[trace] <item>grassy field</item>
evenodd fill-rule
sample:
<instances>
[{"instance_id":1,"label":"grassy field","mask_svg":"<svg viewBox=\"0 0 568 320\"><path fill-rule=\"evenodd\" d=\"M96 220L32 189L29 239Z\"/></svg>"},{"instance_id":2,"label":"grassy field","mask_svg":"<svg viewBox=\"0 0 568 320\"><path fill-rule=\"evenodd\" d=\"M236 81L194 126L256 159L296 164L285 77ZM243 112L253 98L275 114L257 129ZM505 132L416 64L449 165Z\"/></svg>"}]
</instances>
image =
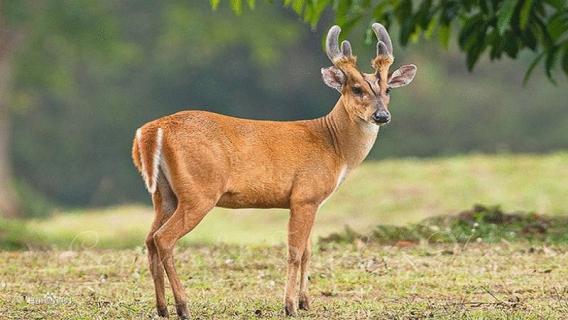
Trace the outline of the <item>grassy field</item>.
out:
<instances>
[{"instance_id":1,"label":"grassy field","mask_svg":"<svg viewBox=\"0 0 568 320\"><path fill-rule=\"evenodd\" d=\"M542 156L468 156L428 160L395 160L367 163L353 173L320 212L314 233L322 239L316 243L311 274L312 310L301 312L299 316L309 319L563 319L568 312L568 210L568 152ZM0 319L149 319L155 317L153 289L147 266L143 239L152 219L152 209L143 204L96 210L81 210L55 214L48 218L25 221L0 221L0 248L7 249L0 252ZM282 318L282 298L286 267L285 230L287 212L283 210L233 210L215 209L192 233L184 238L176 256L177 268L188 294L190 312L196 319L257 318ZM494 207L477 207L466 212L474 203L499 204L509 213L520 209L526 213L509 215ZM174 316L173 301L168 286L170 314ZM450 218L430 218L442 215L454 215Z\"/></svg>"},{"instance_id":2,"label":"grassy field","mask_svg":"<svg viewBox=\"0 0 568 320\"><path fill-rule=\"evenodd\" d=\"M550 214L568 214L568 152L548 155L505 155L491 156L475 155L436 159L400 159L366 163L351 174L346 181L319 212L314 231L317 236L324 236L342 229L347 225L360 232L367 232L379 224L402 225L419 221L432 216L454 214L471 207L474 203L498 204L508 211L519 210ZM0 242L8 234L15 247L54 247L60 249L95 248L132 248L141 244L151 223L153 214L149 199L147 205L124 206L104 209L78 210L56 214L49 218L25 222L26 232L22 232L20 224L12 226L13 232L0 232ZM279 244L286 240L285 232L288 215L287 210L240 210L214 209L193 232L181 241L186 244L209 244L214 243L239 244Z\"/></svg>"},{"instance_id":3,"label":"grassy field","mask_svg":"<svg viewBox=\"0 0 568 320\"><path fill-rule=\"evenodd\" d=\"M406 247L367 245L360 243L356 245L331 245L315 250L311 275L312 310L299 312L300 318L313 319L564 319L568 311L568 247L534 246L504 243L493 245L480 244ZM0 319L150 319L155 316L152 282L147 270L144 249L120 250L0 252ZM270 319L283 317L282 298L285 275L286 251L284 246L240 246L219 245L183 248L177 252L177 268L188 294L190 314L196 319ZM168 286L167 295L171 314L175 315L171 293Z\"/></svg>"}]
</instances>

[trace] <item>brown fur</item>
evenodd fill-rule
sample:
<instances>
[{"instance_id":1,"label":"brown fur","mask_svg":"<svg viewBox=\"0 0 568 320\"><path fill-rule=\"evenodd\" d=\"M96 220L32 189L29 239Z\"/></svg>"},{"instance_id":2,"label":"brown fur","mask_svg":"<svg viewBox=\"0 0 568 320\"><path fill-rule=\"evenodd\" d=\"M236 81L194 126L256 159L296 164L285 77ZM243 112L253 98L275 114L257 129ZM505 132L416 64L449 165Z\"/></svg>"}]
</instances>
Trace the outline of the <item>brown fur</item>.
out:
<instances>
[{"instance_id":1,"label":"brown fur","mask_svg":"<svg viewBox=\"0 0 568 320\"><path fill-rule=\"evenodd\" d=\"M384 88L388 87L387 83L389 78L389 70L395 59L390 55L380 55L375 58L372 62L372 66L375 70L375 76L377 76L380 82L380 86Z\"/></svg>"},{"instance_id":2,"label":"brown fur","mask_svg":"<svg viewBox=\"0 0 568 320\"><path fill-rule=\"evenodd\" d=\"M188 318L185 293L174 266L173 249L177 240L195 228L207 213L216 206L231 208L290 208L290 217L288 228L288 278L285 297L286 314L295 315L298 308L309 309L308 280L308 268L311 254L310 236L316 213L320 206L336 189L348 173L364 160L375 141L379 129L372 119L372 114L379 108L387 108L389 100L386 81L382 72L391 64L379 62L381 71L374 74L363 74L357 69L355 57L349 56L335 61L335 66L341 69L346 78L341 88L342 95L330 113L318 119L286 122L248 120L202 111L184 111L149 122L142 127L133 145L132 154L135 165L146 178L155 175L155 179L147 183L151 192L156 215L146 242L151 273L154 281L158 315L167 316L164 283L164 270L169 280L174 294L178 316ZM151 172L157 155L159 155L158 172ZM364 92L358 95L352 92L355 85ZM156 143L159 130L162 135L161 147ZM298 274L300 274L300 285L298 290Z\"/></svg>"}]
</instances>

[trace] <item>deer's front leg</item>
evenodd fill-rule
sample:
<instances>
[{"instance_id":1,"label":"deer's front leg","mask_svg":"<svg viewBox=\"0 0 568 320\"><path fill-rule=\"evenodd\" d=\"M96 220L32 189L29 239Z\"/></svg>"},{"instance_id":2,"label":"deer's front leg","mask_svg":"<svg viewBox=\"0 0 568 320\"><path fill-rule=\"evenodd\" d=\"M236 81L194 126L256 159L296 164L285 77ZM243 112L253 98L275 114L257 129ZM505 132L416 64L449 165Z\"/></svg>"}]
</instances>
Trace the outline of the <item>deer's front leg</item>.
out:
<instances>
[{"instance_id":1,"label":"deer's front leg","mask_svg":"<svg viewBox=\"0 0 568 320\"><path fill-rule=\"evenodd\" d=\"M311 204L304 204L300 205L292 205L288 228L288 264L287 281L285 297L285 311L286 315L293 316L297 315L297 305L298 299L297 286L298 274L314 221L317 209L317 205Z\"/></svg>"}]
</instances>

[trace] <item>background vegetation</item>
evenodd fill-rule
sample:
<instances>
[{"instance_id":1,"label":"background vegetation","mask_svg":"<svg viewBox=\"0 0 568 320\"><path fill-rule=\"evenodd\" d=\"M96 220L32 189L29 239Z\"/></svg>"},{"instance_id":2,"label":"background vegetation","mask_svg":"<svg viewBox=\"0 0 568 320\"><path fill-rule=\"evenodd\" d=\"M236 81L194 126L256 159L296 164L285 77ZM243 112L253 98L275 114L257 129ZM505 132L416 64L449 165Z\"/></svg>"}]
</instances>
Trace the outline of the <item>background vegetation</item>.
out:
<instances>
[{"instance_id":1,"label":"background vegetation","mask_svg":"<svg viewBox=\"0 0 568 320\"><path fill-rule=\"evenodd\" d=\"M534 53L519 46L518 59L490 63L487 55L480 55L477 67L470 74L460 50L464 50L460 32L446 34L437 22L435 32L414 21L411 27L401 24L405 15L397 11L410 6L412 21L418 18L417 12L428 5L434 10L446 2L385 1L381 12L371 1L323 1L329 9L320 8L318 19L309 19L309 0L299 11L297 1L283 3L288 6L256 0L254 9L236 9L234 1L214 3L215 11L204 1L170 1L166 3L127 1L72 2L51 0L42 2L1 1L5 25L18 43L10 57L12 79L9 94L5 94L3 121L10 121L9 152L3 154L12 166L11 180L19 192L25 211L32 215L49 213L49 204L68 206L98 206L147 200L142 184L131 164L129 152L134 130L146 121L187 108L204 109L241 117L288 120L318 117L329 111L338 95L321 84L319 68L329 64L321 46L322 36L334 20L342 24L360 57L360 67L366 71L375 47L368 40L368 22L378 17L391 25L397 63L416 63L420 68L412 87L393 93L393 124L382 131L377 147L371 152L371 160L407 156L429 157L474 152L498 153L517 152L548 152L568 147L568 114L565 109L568 96L565 77L556 77L556 86L546 79L546 72L535 72L525 87L522 82L530 62L547 49L540 41ZM546 18L563 11L545 1L535 3L526 23L530 26L543 15L540 6L545 6ZM481 2L473 1L468 11L462 8L448 26L463 33L464 23ZM508 23L500 22L504 37L518 29L520 11L515 9ZM439 11L432 11L432 21L440 21ZM440 48L436 38L447 44L449 49ZM492 5L501 8L506 2L495 1Z\"/></svg>"}]
</instances>

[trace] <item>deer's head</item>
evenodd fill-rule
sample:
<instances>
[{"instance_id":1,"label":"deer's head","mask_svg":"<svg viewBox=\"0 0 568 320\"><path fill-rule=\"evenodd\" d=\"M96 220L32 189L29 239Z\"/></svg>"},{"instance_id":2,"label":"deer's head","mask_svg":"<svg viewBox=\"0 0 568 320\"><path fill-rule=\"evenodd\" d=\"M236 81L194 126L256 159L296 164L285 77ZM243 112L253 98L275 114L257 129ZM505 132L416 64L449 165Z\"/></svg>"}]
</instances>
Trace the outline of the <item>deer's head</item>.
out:
<instances>
[{"instance_id":1,"label":"deer's head","mask_svg":"<svg viewBox=\"0 0 568 320\"><path fill-rule=\"evenodd\" d=\"M388 71L394 60L392 42L389 35L384 26L378 23L373 23L372 28L378 40L376 57L372 61L373 73L363 73L357 68L356 58L352 53L351 44L347 41L343 41L340 48L338 41L340 30L340 26L334 26L329 30L326 41L326 52L334 66L321 69L323 80L328 86L337 90L341 93L344 105L351 118L356 120L379 125L387 124L391 118L388 106L390 99L389 93L391 89L405 86L412 81L416 73L416 66L411 64L402 66L393 72Z\"/></svg>"}]
</instances>

